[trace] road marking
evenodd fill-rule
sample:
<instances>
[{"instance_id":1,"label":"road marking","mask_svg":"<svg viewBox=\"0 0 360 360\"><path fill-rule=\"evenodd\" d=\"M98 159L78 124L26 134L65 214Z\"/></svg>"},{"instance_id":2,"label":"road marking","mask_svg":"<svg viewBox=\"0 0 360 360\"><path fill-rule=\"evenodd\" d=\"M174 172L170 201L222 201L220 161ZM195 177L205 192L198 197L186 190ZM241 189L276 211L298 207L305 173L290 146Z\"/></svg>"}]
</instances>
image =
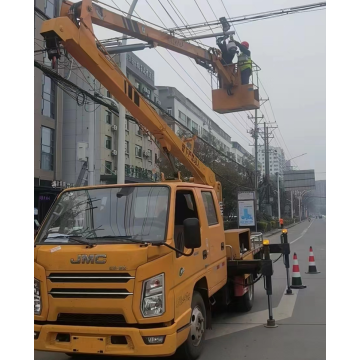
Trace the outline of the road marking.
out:
<instances>
[{"instance_id":1,"label":"road marking","mask_svg":"<svg viewBox=\"0 0 360 360\"><path fill-rule=\"evenodd\" d=\"M300 236L291 242L289 243L291 244L295 243L295 242L303 237L306 233L313 223L312 221L309 226L304 230L302 232Z\"/></svg>"},{"instance_id":2,"label":"road marking","mask_svg":"<svg viewBox=\"0 0 360 360\"><path fill-rule=\"evenodd\" d=\"M224 317L223 319L219 319L218 322L214 321L212 330L206 332L206 340L216 338L255 327L265 324L268 317L268 310L264 310L256 312L228 318ZM277 308L273 308L273 315L275 320L278 321L286 319L292 316L296 301L298 292L298 290L293 289L293 295L283 295Z\"/></svg>"}]
</instances>

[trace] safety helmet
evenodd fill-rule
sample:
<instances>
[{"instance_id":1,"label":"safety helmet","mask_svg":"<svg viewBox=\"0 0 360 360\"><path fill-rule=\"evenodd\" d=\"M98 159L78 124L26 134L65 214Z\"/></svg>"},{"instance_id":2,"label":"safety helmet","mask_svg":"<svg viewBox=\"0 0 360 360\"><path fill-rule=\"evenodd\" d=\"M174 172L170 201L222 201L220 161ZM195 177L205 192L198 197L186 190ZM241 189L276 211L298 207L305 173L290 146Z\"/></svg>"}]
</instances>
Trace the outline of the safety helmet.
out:
<instances>
[{"instance_id":1,"label":"safety helmet","mask_svg":"<svg viewBox=\"0 0 360 360\"><path fill-rule=\"evenodd\" d=\"M231 41L227 44L227 48L228 52L233 52L234 54L237 50L237 47L235 43Z\"/></svg>"},{"instance_id":2,"label":"safety helmet","mask_svg":"<svg viewBox=\"0 0 360 360\"><path fill-rule=\"evenodd\" d=\"M248 50L249 48L249 43L247 41L243 41L242 43L241 41L241 45L245 46Z\"/></svg>"}]
</instances>

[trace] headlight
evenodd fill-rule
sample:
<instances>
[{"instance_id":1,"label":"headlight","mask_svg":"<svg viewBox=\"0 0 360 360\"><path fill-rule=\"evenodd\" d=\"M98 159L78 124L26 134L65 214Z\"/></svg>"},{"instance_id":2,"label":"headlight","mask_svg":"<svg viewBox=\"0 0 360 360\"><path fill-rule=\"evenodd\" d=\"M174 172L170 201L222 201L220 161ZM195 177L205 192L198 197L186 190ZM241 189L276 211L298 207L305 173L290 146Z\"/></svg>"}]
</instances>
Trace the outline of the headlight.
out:
<instances>
[{"instance_id":1,"label":"headlight","mask_svg":"<svg viewBox=\"0 0 360 360\"><path fill-rule=\"evenodd\" d=\"M34 314L36 315L40 315L41 313L41 300L40 285L40 281L34 278Z\"/></svg>"},{"instance_id":2,"label":"headlight","mask_svg":"<svg viewBox=\"0 0 360 360\"><path fill-rule=\"evenodd\" d=\"M142 291L142 299L141 310L143 317L153 317L162 315L165 311L164 294L164 273L156 276L148 280L144 281Z\"/></svg>"}]
</instances>

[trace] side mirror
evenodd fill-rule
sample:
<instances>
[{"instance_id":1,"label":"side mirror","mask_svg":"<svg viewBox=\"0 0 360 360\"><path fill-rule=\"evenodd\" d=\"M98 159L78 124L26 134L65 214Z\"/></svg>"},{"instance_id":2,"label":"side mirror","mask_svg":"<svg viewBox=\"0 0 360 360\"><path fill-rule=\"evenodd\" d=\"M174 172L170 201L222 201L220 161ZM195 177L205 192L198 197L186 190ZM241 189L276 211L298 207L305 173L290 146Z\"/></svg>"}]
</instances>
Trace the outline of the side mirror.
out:
<instances>
[{"instance_id":1,"label":"side mirror","mask_svg":"<svg viewBox=\"0 0 360 360\"><path fill-rule=\"evenodd\" d=\"M184 228L184 244L186 248L191 249L200 248L201 246L201 241L200 224L198 219L196 218L189 218L184 220L183 224Z\"/></svg>"}]
</instances>

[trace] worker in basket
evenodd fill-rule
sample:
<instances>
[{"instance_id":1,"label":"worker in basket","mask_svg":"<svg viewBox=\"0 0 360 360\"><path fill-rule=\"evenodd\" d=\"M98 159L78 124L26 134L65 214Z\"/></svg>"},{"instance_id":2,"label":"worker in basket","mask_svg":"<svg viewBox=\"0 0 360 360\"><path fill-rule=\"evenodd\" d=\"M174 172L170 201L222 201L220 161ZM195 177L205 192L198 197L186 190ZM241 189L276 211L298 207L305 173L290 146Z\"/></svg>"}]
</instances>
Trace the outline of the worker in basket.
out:
<instances>
[{"instance_id":1,"label":"worker in basket","mask_svg":"<svg viewBox=\"0 0 360 360\"><path fill-rule=\"evenodd\" d=\"M249 84L249 80L252 73L252 65L251 54L249 50L249 43L245 41L239 43L235 41L235 43L239 48L241 52L241 53L238 57L238 64L241 74L241 81L242 85Z\"/></svg>"},{"instance_id":2,"label":"worker in basket","mask_svg":"<svg viewBox=\"0 0 360 360\"><path fill-rule=\"evenodd\" d=\"M226 44L226 37L221 37L217 38L217 43L222 53L222 57L221 61L223 65L228 65L232 64L235 54L238 54L238 65L241 72L241 84L249 84L249 80L252 72L252 67L251 54L249 50L249 43L245 41L240 43L234 40L233 36L230 36L230 41ZM241 53L239 54L238 47Z\"/></svg>"}]
</instances>

